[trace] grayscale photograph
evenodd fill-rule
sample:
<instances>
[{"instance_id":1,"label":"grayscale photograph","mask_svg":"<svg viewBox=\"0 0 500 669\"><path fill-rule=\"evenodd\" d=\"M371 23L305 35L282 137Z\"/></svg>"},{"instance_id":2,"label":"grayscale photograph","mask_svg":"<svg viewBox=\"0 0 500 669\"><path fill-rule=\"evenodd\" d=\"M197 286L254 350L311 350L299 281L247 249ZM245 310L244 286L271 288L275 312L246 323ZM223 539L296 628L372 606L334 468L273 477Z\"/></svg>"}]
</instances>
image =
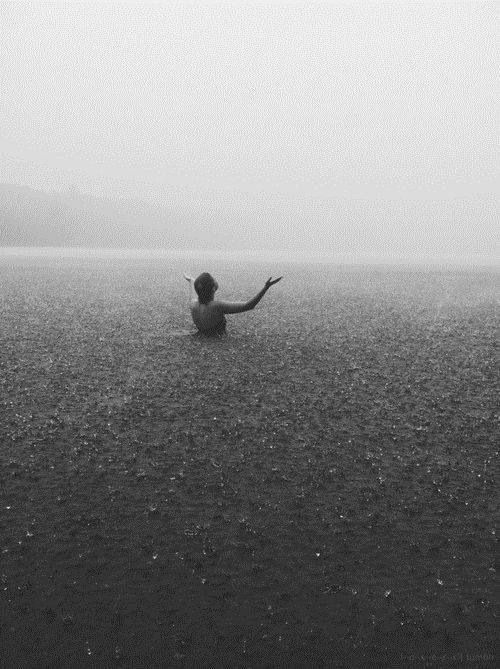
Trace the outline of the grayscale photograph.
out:
<instances>
[{"instance_id":1,"label":"grayscale photograph","mask_svg":"<svg viewBox=\"0 0 500 669\"><path fill-rule=\"evenodd\" d=\"M499 1L132 0L0 1L0 669L147 669L486 668L498 666L499 379Z\"/></svg>"}]
</instances>

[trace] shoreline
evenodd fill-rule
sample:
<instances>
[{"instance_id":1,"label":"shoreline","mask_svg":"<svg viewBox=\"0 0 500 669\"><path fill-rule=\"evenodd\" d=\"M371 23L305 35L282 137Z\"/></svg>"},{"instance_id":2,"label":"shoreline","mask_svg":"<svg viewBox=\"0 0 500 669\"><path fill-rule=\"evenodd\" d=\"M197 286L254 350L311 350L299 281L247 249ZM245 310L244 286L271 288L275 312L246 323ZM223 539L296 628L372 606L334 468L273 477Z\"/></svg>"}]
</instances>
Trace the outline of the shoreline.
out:
<instances>
[{"instance_id":1,"label":"shoreline","mask_svg":"<svg viewBox=\"0 0 500 669\"><path fill-rule=\"evenodd\" d=\"M24 247L5 246L0 248L0 258L40 258L129 260L134 259L144 260L155 259L209 259L225 261L277 262L342 266L365 266L408 267L487 269L498 270L500 266L500 257L480 255L462 256L379 256L368 254L300 254L296 252L243 250L144 248L102 248L80 247L52 247L48 246Z\"/></svg>"}]
</instances>

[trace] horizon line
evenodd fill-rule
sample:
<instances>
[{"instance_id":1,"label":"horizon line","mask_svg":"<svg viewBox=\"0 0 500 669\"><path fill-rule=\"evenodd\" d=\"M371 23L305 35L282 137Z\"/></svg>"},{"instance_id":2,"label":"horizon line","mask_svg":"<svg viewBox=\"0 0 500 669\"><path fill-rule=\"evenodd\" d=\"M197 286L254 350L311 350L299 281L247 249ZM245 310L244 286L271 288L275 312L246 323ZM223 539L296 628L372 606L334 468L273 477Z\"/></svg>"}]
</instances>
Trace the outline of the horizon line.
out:
<instances>
[{"instance_id":1,"label":"horizon line","mask_svg":"<svg viewBox=\"0 0 500 669\"><path fill-rule=\"evenodd\" d=\"M211 249L189 248L106 247L60 246L0 246L0 257L41 257L114 259L183 258L197 260L204 258L226 260L272 261L302 263L345 265L373 264L378 265L443 265L500 267L500 257L481 253L436 255L426 254L381 254L353 252L332 253L299 252L292 249L282 249L270 251L259 249Z\"/></svg>"}]
</instances>

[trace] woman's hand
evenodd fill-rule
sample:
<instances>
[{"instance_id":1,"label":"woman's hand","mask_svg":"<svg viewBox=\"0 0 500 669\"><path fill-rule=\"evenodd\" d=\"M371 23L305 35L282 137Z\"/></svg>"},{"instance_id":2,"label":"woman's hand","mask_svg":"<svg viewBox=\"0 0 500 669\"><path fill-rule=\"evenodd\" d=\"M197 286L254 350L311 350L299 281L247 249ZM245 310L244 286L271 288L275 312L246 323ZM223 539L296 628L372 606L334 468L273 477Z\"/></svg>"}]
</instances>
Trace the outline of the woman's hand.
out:
<instances>
[{"instance_id":1,"label":"woman's hand","mask_svg":"<svg viewBox=\"0 0 500 669\"><path fill-rule=\"evenodd\" d=\"M265 284L265 288L268 289L273 285L279 282L283 277L279 277L279 278L273 280L271 276L266 282Z\"/></svg>"}]
</instances>

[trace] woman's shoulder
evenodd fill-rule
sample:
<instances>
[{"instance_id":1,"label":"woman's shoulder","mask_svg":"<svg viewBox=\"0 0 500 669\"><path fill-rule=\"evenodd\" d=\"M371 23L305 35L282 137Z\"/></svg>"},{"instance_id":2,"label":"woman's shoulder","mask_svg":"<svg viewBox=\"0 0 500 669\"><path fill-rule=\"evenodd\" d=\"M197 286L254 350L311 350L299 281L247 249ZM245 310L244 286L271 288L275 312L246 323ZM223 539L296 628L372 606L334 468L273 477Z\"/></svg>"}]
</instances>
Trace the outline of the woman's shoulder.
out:
<instances>
[{"instance_id":1,"label":"woman's shoulder","mask_svg":"<svg viewBox=\"0 0 500 669\"><path fill-rule=\"evenodd\" d=\"M223 304L221 301L217 300L212 300L212 301L208 303L204 306L211 310L217 311L221 309Z\"/></svg>"},{"instance_id":2,"label":"woman's shoulder","mask_svg":"<svg viewBox=\"0 0 500 669\"><path fill-rule=\"evenodd\" d=\"M199 311L212 312L221 311L224 304L218 301L214 300L206 304L198 302L200 301L196 299L191 302L191 309L195 309Z\"/></svg>"}]
</instances>

